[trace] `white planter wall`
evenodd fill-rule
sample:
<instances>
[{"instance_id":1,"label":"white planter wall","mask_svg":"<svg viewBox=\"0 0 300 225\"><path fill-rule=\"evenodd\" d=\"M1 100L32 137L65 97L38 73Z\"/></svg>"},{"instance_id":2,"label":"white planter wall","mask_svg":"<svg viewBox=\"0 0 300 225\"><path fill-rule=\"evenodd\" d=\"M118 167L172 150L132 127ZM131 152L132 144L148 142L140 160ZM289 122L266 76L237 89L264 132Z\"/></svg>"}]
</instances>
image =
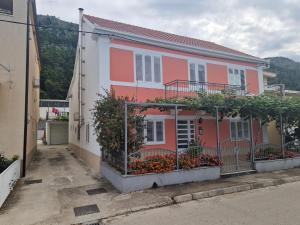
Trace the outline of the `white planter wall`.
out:
<instances>
[{"instance_id":1,"label":"white planter wall","mask_svg":"<svg viewBox=\"0 0 300 225\"><path fill-rule=\"evenodd\" d=\"M295 168L296 167L300 167L300 157L296 157L294 158L281 159L273 160L269 160L255 161L255 168L257 172L267 172L279 170Z\"/></svg>"},{"instance_id":2,"label":"white planter wall","mask_svg":"<svg viewBox=\"0 0 300 225\"><path fill-rule=\"evenodd\" d=\"M111 182L111 184L121 192L126 193L151 188L155 182L157 186L164 186L177 184L181 184L191 182L196 182L208 180L215 180L220 178L220 167L201 167L188 170L181 170L163 173L157 174L131 175L125 176L120 174L120 172L116 170L104 162L101 162L101 172L104 177Z\"/></svg>"},{"instance_id":3,"label":"white planter wall","mask_svg":"<svg viewBox=\"0 0 300 225\"><path fill-rule=\"evenodd\" d=\"M17 181L20 177L20 160L17 160L11 164L7 169L0 174L0 207L2 206L9 194L12 190Z\"/></svg>"}]
</instances>

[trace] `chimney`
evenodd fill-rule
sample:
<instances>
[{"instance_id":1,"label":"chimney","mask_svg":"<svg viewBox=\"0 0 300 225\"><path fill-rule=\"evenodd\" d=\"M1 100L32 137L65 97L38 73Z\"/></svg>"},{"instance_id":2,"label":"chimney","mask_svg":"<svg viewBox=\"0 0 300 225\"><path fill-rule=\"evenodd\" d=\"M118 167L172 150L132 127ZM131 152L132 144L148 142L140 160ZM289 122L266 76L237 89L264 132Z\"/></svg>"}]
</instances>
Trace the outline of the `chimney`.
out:
<instances>
[{"instance_id":1,"label":"chimney","mask_svg":"<svg viewBox=\"0 0 300 225\"><path fill-rule=\"evenodd\" d=\"M80 32L82 29L82 25L83 13L84 9L82 8L77 9L79 10L79 28Z\"/></svg>"}]
</instances>

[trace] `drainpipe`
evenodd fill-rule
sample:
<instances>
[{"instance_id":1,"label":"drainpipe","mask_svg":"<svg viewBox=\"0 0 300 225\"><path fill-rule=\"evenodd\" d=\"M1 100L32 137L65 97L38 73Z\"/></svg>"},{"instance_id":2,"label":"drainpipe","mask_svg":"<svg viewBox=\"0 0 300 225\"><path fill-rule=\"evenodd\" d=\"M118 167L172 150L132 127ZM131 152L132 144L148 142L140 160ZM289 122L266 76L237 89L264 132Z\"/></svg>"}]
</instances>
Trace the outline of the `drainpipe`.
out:
<instances>
[{"instance_id":1,"label":"drainpipe","mask_svg":"<svg viewBox=\"0 0 300 225\"><path fill-rule=\"evenodd\" d=\"M79 70L78 85L79 103L78 105L79 109L79 118L78 129L80 129L82 124L82 43L83 45L82 38L82 32L79 32L79 38L78 42L79 46ZM83 15L83 8L79 8L79 31L82 31Z\"/></svg>"},{"instance_id":2,"label":"drainpipe","mask_svg":"<svg viewBox=\"0 0 300 225\"><path fill-rule=\"evenodd\" d=\"M26 60L25 79L25 98L24 121L24 126L23 145L23 156L22 173L22 177L25 177L26 175L26 165L27 155L26 157L27 151L27 137L28 113L28 99L29 79L29 41L30 25L29 27L30 19L29 11L31 0L28 0L27 3L27 16L26 35Z\"/></svg>"}]
</instances>

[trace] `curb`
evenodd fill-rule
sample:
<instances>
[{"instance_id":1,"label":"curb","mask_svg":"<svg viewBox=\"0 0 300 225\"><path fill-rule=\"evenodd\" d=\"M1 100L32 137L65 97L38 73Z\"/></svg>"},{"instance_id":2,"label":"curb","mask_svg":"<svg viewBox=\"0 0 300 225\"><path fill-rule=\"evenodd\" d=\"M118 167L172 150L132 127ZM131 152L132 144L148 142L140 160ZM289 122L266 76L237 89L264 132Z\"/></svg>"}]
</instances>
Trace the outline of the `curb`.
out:
<instances>
[{"instance_id":1,"label":"curb","mask_svg":"<svg viewBox=\"0 0 300 225\"><path fill-rule=\"evenodd\" d=\"M295 182L300 181L300 176L296 176L294 177L289 177L272 180L268 180L261 182L237 185L237 186L226 187L224 188L219 188L211 190L200 192L196 192L194 193L175 196L173 199L175 204L177 204L193 200L197 200L202 199L229 194L257 189L264 188L272 186L276 186L288 183L292 183Z\"/></svg>"}]
</instances>

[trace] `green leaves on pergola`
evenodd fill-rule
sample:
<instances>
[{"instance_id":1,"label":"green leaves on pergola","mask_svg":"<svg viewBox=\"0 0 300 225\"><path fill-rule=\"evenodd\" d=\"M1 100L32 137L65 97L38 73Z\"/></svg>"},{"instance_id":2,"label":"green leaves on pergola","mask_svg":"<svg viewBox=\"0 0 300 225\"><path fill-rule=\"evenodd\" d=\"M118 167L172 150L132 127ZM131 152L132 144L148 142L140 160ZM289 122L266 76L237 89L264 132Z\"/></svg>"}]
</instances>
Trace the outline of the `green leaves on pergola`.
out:
<instances>
[{"instance_id":1,"label":"green leaves on pergola","mask_svg":"<svg viewBox=\"0 0 300 225\"><path fill-rule=\"evenodd\" d=\"M291 97L269 96L265 95L255 96L235 96L219 94L206 94L200 93L195 97L180 97L168 99L156 99L155 102L162 103L169 103L182 104L186 105L188 109L195 110L204 110L215 116L216 108L217 106L221 115L221 118L225 116L230 117L234 117L238 115L244 119L248 119L252 114L253 118L260 119L264 123L272 121L280 121L280 115L282 115L284 121L294 125L300 121L300 97Z\"/></svg>"}]
</instances>

